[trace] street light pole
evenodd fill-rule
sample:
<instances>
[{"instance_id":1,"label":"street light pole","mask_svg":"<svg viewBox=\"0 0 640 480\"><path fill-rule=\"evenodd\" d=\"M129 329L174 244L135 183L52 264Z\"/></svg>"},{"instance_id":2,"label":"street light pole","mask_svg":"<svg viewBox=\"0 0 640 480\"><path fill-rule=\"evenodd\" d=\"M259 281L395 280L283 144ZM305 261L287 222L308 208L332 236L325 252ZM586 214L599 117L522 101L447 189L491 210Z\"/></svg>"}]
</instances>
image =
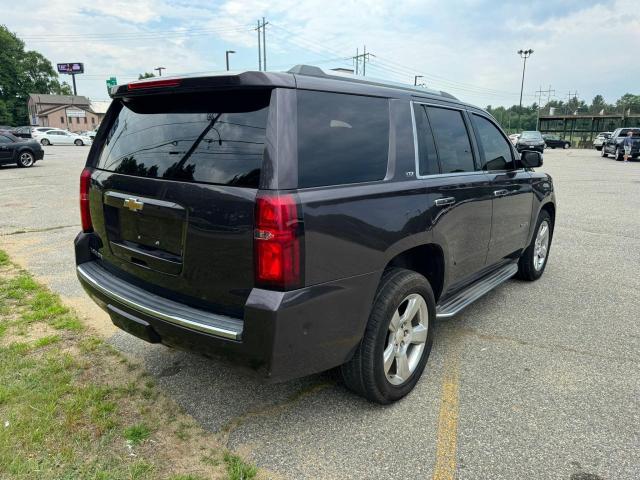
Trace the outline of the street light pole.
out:
<instances>
[{"instance_id":1,"label":"street light pole","mask_svg":"<svg viewBox=\"0 0 640 480\"><path fill-rule=\"evenodd\" d=\"M523 91L524 81L526 66L526 61L531 55L534 51L531 49L526 50L518 50L518 54L520 55L523 60L523 69L521 85L520 100L519 104L518 119L518 128L520 128L520 122L522 103Z\"/></svg>"},{"instance_id":2,"label":"street light pole","mask_svg":"<svg viewBox=\"0 0 640 480\"><path fill-rule=\"evenodd\" d=\"M226 60L226 70L229 71L229 54L233 54L237 52L233 51L234 50L228 50L225 52Z\"/></svg>"},{"instance_id":3,"label":"street light pole","mask_svg":"<svg viewBox=\"0 0 640 480\"><path fill-rule=\"evenodd\" d=\"M161 76L162 76L162 70L164 70L167 68L163 67L158 67L153 69L156 71L158 71L158 75Z\"/></svg>"},{"instance_id":4,"label":"street light pole","mask_svg":"<svg viewBox=\"0 0 640 480\"><path fill-rule=\"evenodd\" d=\"M421 75L415 75L414 78L414 86L417 86L418 84L417 82L419 78L423 78L423 76Z\"/></svg>"}]
</instances>

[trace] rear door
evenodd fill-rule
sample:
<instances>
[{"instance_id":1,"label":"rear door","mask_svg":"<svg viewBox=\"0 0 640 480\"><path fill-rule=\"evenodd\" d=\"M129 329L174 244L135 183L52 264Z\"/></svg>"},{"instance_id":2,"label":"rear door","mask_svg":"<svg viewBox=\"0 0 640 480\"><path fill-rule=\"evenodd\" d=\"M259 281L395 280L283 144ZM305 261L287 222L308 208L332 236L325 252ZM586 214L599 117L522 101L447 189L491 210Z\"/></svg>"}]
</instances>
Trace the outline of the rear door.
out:
<instances>
[{"instance_id":1,"label":"rear door","mask_svg":"<svg viewBox=\"0 0 640 480\"><path fill-rule=\"evenodd\" d=\"M244 304L254 284L253 244L254 204L260 179L265 148L270 90L142 96L132 99L116 99L106 132L101 132L101 147L95 163L94 182L98 192L92 196L91 211L95 229L102 241L101 253L104 263L132 282L168 297L230 315L242 316Z\"/></svg>"},{"instance_id":2,"label":"rear door","mask_svg":"<svg viewBox=\"0 0 640 480\"><path fill-rule=\"evenodd\" d=\"M444 248L446 269L445 288L463 284L484 268L491 230L491 202L489 178L477 168L470 138L470 129L462 109L414 103L418 151L418 178L424 178L428 196L436 210L433 222L434 240Z\"/></svg>"},{"instance_id":3,"label":"rear door","mask_svg":"<svg viewBox=\"0 0 640 480\"><path fill-rule=\"evenodd\" d=\"M482 168L490 178L493 198L493 209L491 233L491 237L487 259L487 264L492 265L507 257L517 254L526 244L530 226L533 198L532 182L530 173L521 168L516 168L514 153L509 141L501 130L489 117L475 113L471 114L482 163Z\"/></svg>"}]
</instances>

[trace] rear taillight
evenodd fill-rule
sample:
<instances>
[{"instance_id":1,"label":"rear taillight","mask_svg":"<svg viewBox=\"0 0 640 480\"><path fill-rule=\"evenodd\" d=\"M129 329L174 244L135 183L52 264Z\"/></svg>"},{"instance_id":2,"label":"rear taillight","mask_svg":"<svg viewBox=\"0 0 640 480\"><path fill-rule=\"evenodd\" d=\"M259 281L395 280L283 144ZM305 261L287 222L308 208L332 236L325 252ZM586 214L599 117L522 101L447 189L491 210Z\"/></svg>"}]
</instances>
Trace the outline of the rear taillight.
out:
<instances>
[{"instance_id":1,"label":"rear taillight","mask_svg":"<svg viewBox=\"0 0 640 480\"><path fill-rule=\"evenodd\" d=\"M92 170L86 167L82 172L80 178L80 209L82 230L85 232L91 232L93 229L89 206L89 193Z\"/></svg>"},{"instance_id":2,"label":"rear taillight","mask_svg":"<svg viewBox=\"0 0 640 480\"><path fill-rule=\"evenodd\" d=\"M254 238L255 266L256 284L261 287L289 290L300 287L302 283L301 260L301 248L302 224L298 217L298 208L294 196L290 194L259 194L256 201L256 212Z\"/></svg>"}]
</instances>

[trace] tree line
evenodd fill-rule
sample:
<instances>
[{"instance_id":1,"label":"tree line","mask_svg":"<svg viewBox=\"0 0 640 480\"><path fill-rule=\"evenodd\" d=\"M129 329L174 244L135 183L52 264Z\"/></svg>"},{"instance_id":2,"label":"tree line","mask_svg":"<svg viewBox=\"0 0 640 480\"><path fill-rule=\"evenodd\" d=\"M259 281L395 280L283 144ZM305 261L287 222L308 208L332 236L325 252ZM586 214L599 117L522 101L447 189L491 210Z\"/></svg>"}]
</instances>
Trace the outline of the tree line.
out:
<instances>
[{"instance_id":1,"label":"tree line","mask_svg":"<svg viewBox=\"0 0 640 480\"><path fill-rule=\"evenodd\" d=\"M535 102L530 106L519 107L517 104L510 107L494 107L490 105L485 108L501 125L505 131L512 133L525 130L535 130L536 128L538 114L543 115L553 114L558 115L579 115L590 114L594 115L605 114L640 114L640 95L626 93L613 103L607 103L602 95L596 95L589 104L575 97L565 102L561 100L552 100L540 106Z\"/></svg>"},{"instance_id":2,"label":"tree line","mask_svg":"<svg viewBox=\"0 0 640 480\"><path fill-rule=\"evenodd\" d=\"M0 25L0 125L24 125L30 123L27 108L27 101L30 93L72 95L71 86L65 82L60 82L51 62L38 52L30 50L25 50L24 42L20 39L4 25Z\"/></svg>"}]
</instances>

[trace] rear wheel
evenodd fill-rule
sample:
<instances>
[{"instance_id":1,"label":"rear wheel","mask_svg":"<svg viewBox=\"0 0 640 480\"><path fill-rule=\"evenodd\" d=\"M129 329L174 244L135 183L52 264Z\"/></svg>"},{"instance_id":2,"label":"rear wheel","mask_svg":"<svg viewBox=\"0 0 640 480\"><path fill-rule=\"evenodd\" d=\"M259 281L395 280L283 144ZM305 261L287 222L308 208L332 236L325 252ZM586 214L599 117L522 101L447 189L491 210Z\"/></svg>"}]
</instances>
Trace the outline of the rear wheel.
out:
<instances>
[{"instance_id":1,"label":"rear wheel","mask_svg":"<svg viewBox=\"0 0 640 480\"><path fill-rule=\"evenodd\" d=\"M608 157L608 153L607 155L604 145L601 148L601 157L607 158Z\"/></svg>"},{"instance_id":2,"label":"rear wheel","mask_svg":"<svg viewBox=\"0 0 640 480\"><path fill-rule=\"evenodd\" d=\"M35 163L35 159L32 153L27 151L24 151L19 153L17 165L20 167L25 168L31 167Z\"/></svg>"},{"instance_id":3,"label":"rear wheel","mask_svg":"<svg viewBox=\"0 0 640 480\"><path fill-rule=\"evenodd\" d=\"M525 250L521 256L518 263L518 277L525 280L532 281L536 280L541 277L545 270L550 249L553 227L550 215L547 211L542 210L538 218L535 233L530 245Z\"/></svg>"},{"instance_id":4,"label":"rear wheel","mask_svg":"<svg viewBox=\"0 0 640 480\"><path fill-rule=\"evenodd\" d=\"M83 141L79 139L78 139L74 141L74 144L77 146L81 146L83 145Z\"/></svg>"},{"instance_id":5,"label":"rear wheel","mask_svg":"<svg viewBox=\"0 0 640 480\"><path fill-rule=\"evenodd\" d=\"M342 377L347 387L371 401L382 404L387 404L398 400L406 395L413 389L423 372L431 350L433 324L435 317L435 299L430 285L425 277L413 271L394 268L384 273L363 338L352 359L341 367Z\"/></svg>"},{"instance_id":6,"label":"rear wheel","mask_svg":"<svg viewBox=\"0 0 640 480\"><path fill-rule=\"evenodd\" d=\"M571 145L567 142L565 142L563 146L564 149L568 149L570 146Z\"/></svg>"},{"instance_id":7,"label":"rear wheel","mask_svg":"<svg viewBox=\"0 0 640 480\"><path fill-rule=\"evenodd\" d=\"M50 145L50 141L49 140L45 138L46 139L42 139L40 143L44 146L46 146Z\"/></svg>"}]
</instances>

